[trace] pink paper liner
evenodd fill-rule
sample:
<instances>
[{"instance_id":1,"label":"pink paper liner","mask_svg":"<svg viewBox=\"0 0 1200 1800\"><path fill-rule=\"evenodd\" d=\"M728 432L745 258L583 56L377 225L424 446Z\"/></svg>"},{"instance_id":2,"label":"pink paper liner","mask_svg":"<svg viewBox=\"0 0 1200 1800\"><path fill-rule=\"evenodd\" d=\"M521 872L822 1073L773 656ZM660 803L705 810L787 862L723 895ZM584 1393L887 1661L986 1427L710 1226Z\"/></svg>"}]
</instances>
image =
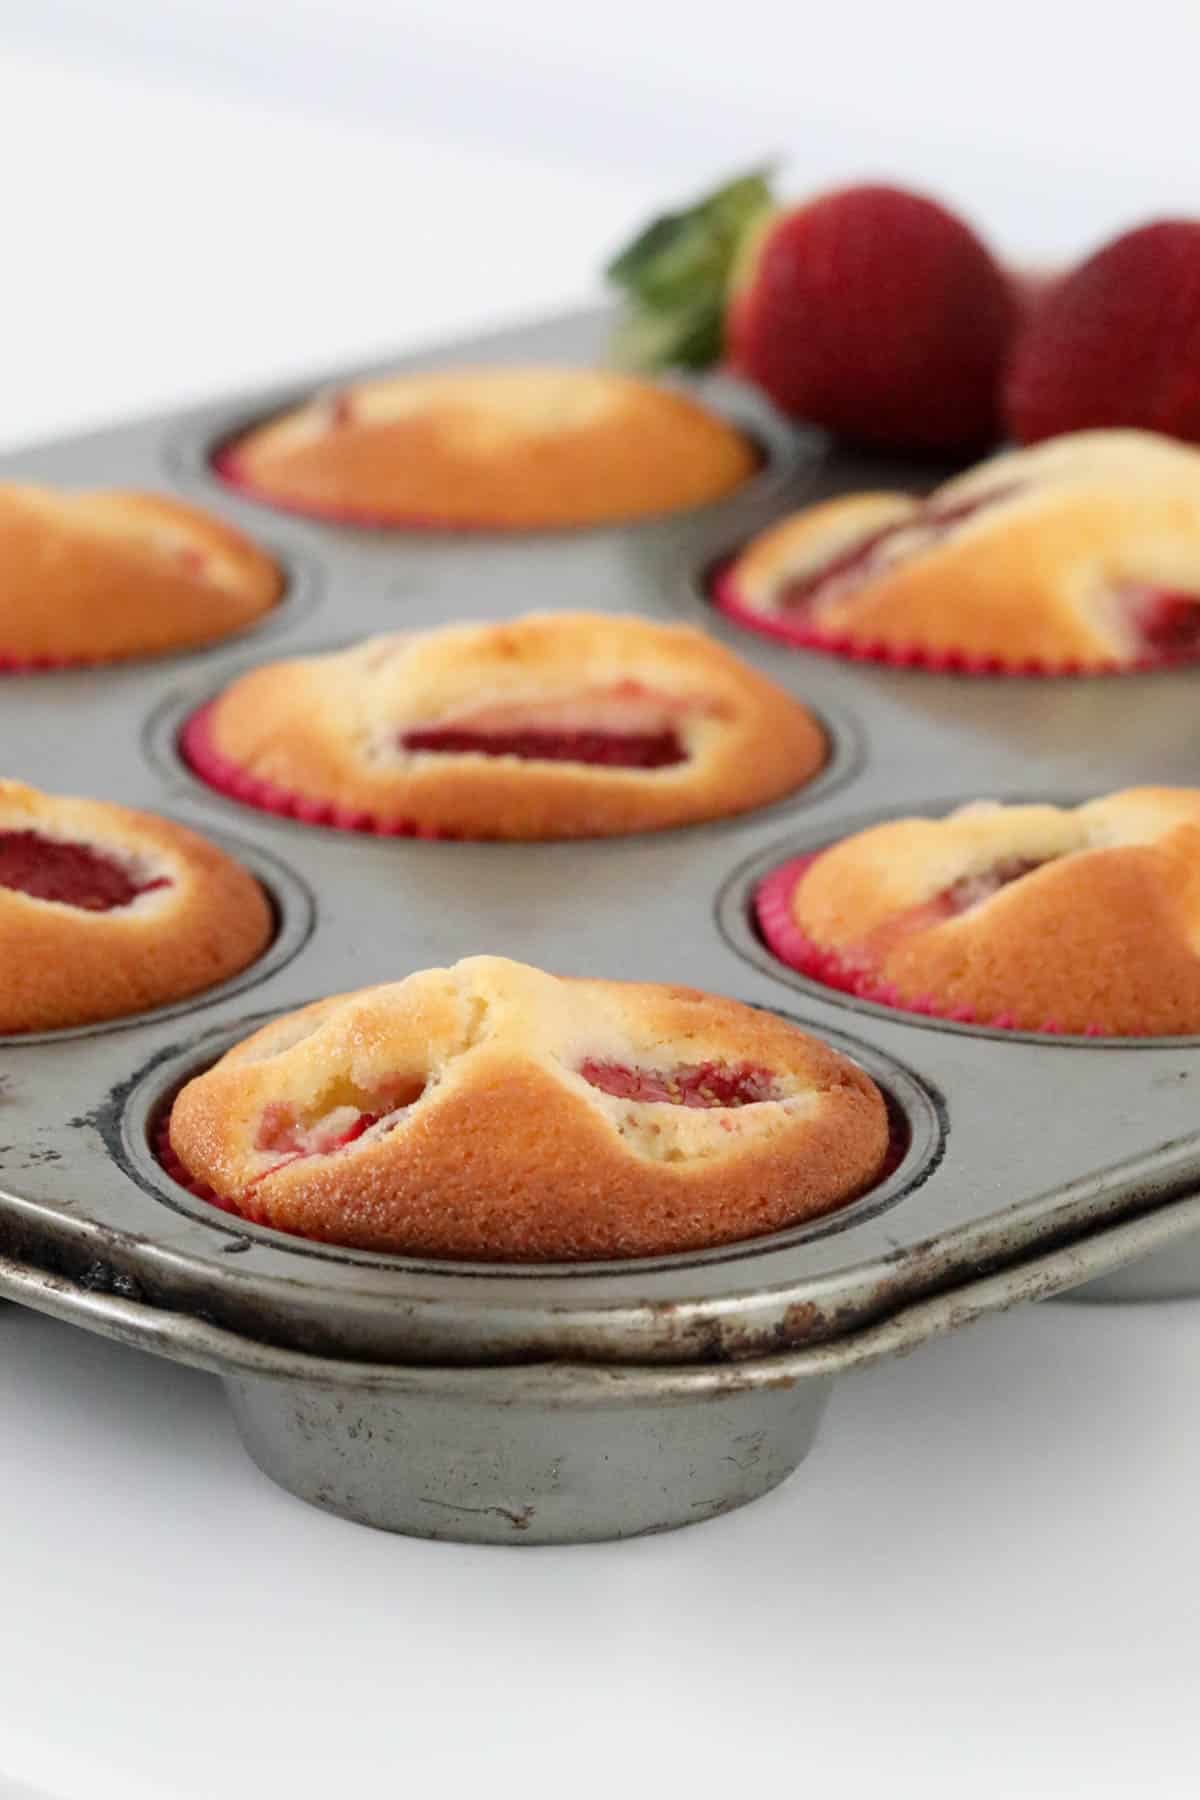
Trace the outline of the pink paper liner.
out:
<instances>
[{"instance_id":1,"label":"pink paper liner","mask_svg":"<svg viewBox=\"0 0 1200 1800\"><path fill-rule=\"evenodd\" d=\"M456 834L410 820L386 819L365 811L351 809L293 792L251 773L224 755L213 742L210 727L215 701L202 708L185 722L180 734L180 749L186 763L209 787L247 806L302 823L369 835L442 840L453 839Z\"/></svg>"},{"instance_id":2,"label":"pink paper liner","mask_svg":"<svg viewBox=\"0 0 1200 1800\"><path fill-rule=\"evenodd\" d=\"M1049 664L1034 658L1008 662L998 657L981 657L958 651L938 652L916 644L896 646L877 639L862 642L842 633L824 633L802 620L765 616L744 602L733 579L732 562L726 562L709 578L708 589L714 606L739 625L796 648L807 649L853 661L969 677L1035 678L1041 679L1080 678L1133 674L1168 670L1200 662L1200 649L1174 654L1148 655L1129 662Z\"/></svg>"},{"instance_id":3,"label":"pink paper liner","mask_svg":"<svg viewBox=\"0 0 1200 1800\"><path fill-rule=\"evenodd\" d=\"M26 676L77 670L117 668L140 663L164 661L168 658L216 647L229 638L240 637L267 619L283 603L287 589L282 587L278 598L266 612L247 622L217 636L176 644L123 652L118 654L68 657L41 656L30 658L19 657L0 649L0 676Z\"/></svg>"},{"instance_id":4,"label":"pink paper liner","mask_svg":"<svg viewBox=\"0 0 1200 1800\"><path fill-rule=\"evenodd\" d=\"M753 901L755 917L767 947L785 965L828 988L904 1013L989 1029L1010 1030L1035 1030L1044 1035L1078 1035L1096 1038L1147 1035L1134 1033L1114 1034L1094 1022L1078 1033L1070 1032L1056 1020L1047 1020L1035 1028L1023 1026L1008 1012L985 1019L970 1008L945 1009L931 994L910 999L901 996L895 986L853 966L837 951L814 941L795 921L791 904L797 885L823 852L819 851L792 859L776 868L759 883Z\"/></svg>"},{"instance_id":5,"label":"pink paper liner","mask_svg":"<svg viewBox=\"0 0 1200 1800\"><path fill-rule=\"evenodd\" d=\"M158 1128L153 1141L154 1154L162 1169L172 1181L194 1197L230 1215L254 1224L267 1225L270 1221L244 1196L237 1202L220 1196L205 1183L192 1175L182 1163L173 1148L169 1137L171 1115L169 1110ZM287 1232L292 1236L305 1236L298 1232Z\"/></svg>"},{"instance_id":6,"label":"pink paper liner","mask_svg":"<svg viewBox=\"0 0 1200 1800\"><path fill-rule=\"evenodd\" d=\"M196 1197L202 1199L224 1211L235 1212L236 1208L232 1203L221 1198L206 1184L191 1175L179 1159L170 1141L170 1111L158 1126L154 1141L154 1151L157 1161L171 1180Z\"/></svg>"},{"instance_id":7,"label":"pink paper liner","mask_svg":"<svg viewBox=\"0 0 1200 1800\"><path fill-rule=\"evenodd\" d=\"M138 654L107 657L51 657L21 658L0 651L0 676L34 676L47 673L111 666L139 660Z\"/></svg>"}]
</instances>

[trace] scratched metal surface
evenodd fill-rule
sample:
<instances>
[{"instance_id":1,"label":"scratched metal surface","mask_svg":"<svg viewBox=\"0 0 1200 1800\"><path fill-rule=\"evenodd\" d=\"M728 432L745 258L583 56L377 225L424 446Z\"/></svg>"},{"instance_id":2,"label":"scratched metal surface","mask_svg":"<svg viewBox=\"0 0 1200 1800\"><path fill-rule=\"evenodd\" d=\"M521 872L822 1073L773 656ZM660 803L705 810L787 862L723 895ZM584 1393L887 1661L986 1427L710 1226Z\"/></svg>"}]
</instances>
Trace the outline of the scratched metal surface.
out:
<instances>
[{"instance_id":1,"label":"scratched metal surface","mask_svg":"<svg viewBox=\"0 0 1200 1800\"><path fill-rule=\"evenodd\" d=\"M931 1025L834 996L777 967L756 943L745 913L753 873L878 815L983 796L1074 798L1132 782L1197 780L1196 676L1185 672L1081 681L971 680L862 666L785 648L736 629L709 610L696 576L712 559L797 501L850 486L929 487L942 471L826 454L820 440L791 433L735 387L710 382L703 391L754 429L771 452L763 477L731 501L690 516L627 529L495 539L352 531L274 512L237 497L208 471L207 452L234 429L309 390L303 381L0 458L0 476L167 489L211 505L277 553L293 577L289 602L263 630L206 651L117 669L6 680L0 686L0 769L53 791L81 792L168 813L245 856L277 898L282 932L267 960L231 986L141 1021L44 1040L0 1040L0 1252L298 1349L381 1360L473 1361L558 1356L595 1360L688 1361L837 1337L919 1294L1025 1258L1200 1184L1197 1042L1078 1043ZM171 1188L148 1151L147 1130L168 1091L262 1017L317 997L486 950L572 973L693 983L787 1013L865 1062L910 1119L910 1156L886 1187L825 1223L721 1251L626 1265L490 1269L332 1250L238 1223ZM185 715L243 666L395 628L514 615L531 607L585 607L698 620L825 718L833 744L827 773L793 800L734 822L619 841L539 846L382 841L279 821L211 793L179 763L174 736ZM589 359L603 346L604 318L588 313L403 360L410 363Z\"/></svg>"}]
</instances>

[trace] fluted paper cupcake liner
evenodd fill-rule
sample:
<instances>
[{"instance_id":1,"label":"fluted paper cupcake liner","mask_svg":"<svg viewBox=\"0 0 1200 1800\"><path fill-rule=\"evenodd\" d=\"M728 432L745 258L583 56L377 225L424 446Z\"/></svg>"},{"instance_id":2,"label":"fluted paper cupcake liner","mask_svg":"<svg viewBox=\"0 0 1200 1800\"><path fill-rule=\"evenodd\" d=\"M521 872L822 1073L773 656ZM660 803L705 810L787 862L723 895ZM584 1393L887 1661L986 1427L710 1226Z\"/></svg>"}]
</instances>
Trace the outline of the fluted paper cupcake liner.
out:
<instances>
[{"instance_id":1,"label":"fluted paper cupcake liner","mask_svg":"<svg viewBox=\"0 0 1200 1800\"><path fill-rule=\"evenodd\" d=\"M207 1184L191 1174L176 1154L170 1140L170 1112L159 1126L154 1139L154 1154L165 1174L177 1185L196 1198L233 1217L258 1225L269 1225L270 1221L256 1205L251 1195L243 1195L236 1201L220 1196ZM288 1236L303 1236L304 1234L289 1230Z\"/></svg>"},{"instance_id":2,"label":"fluted paper cupcake liner","mask_svg":"<svg viewBox=\"0 0 1200 1800\"><path fill-rule=\"evenodd\" d=\"M155 653L148 652L109 657L60 657L40 656L27 658L0 651L0 676L27 676L120 665Z\"/></svg>"},{"instance_id":3,"label":"fluted paper cupcake liner","mask_svg":"<svg viewBox=\"0 0 1200 1800\"><path fill-rule=\"evenodd\" d=\"M806 649L851 661L972 678L987 677L1053 679L1097 677L1163 671L1200 662L1200 648L1174 653L1154 653L1127 662L1115 661L1099 664L1070 661L1056 664L1033 658L1009 660L994 656L979 656L959 651L938 651L918 644L894 645L878 639L858 640L845 633L823 632L803 619L764 615L744 602L733 579L731 564L724 564L709 579L709 594L718 610L742 627L800 649Z\"/></svg>"},{"instance_id":4,"label":"fluted paper cupcake liner","mask_svg":"<svg viewBox=\"0 0 1200 1800\"><path fill-rule=\"evenodd\" d=\"M87 670L122 669L132 665L163 662L172 657L186 657L196 652L214 648L231 639L243 637L271 616L282 601L283 595L266 613L217 635L174 644L159 645L104 655L76 656L20 656L0 649L0 676L29 676Z\"/></svg>"},{"instance_id":5,"label":"fluted paper cupcake liner","mask_svg":"<svg viewBox=\"0 0 1200 1800\"><path fill-rule=\"evenodd\" d=\"M207 1184L192 1176L179 1159L170 1141L170 1112L161 1121L154 1138L154 1153L159 1164L172 1181L194 1196L226 1212L237 1213L237 1207L231 1202L220 1197Z\"/></svg>"},{"instance_id":6,"label":"fluted paper cupcake liner","mask_svg":"<svg viewBox=\"0 0 1200 1800\"><path fill-rule=\"evenodd\" d=\"M443 840L454 838L456 834L410 820L385 818L366 811L352 809L283 788L244 769L218 749L212 739L210 724L215 701L188 718L180 734L180 749L189 767L211 788L250 807L298 822L366 835Z\"/></svg>"}]
</instances>

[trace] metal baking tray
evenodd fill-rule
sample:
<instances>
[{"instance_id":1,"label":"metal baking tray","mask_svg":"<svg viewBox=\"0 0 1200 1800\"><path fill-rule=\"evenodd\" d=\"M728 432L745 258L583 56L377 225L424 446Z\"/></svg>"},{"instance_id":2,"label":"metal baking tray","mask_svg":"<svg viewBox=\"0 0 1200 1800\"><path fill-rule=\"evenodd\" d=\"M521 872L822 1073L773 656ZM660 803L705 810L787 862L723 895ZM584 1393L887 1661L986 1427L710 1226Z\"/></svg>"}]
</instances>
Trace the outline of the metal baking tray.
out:
<instances>
[{"instance_id":1,"label":"metal baking tray","mask_svg":"<svg viewBox=\"0 0 1200 1800\"><path fill-rule=\"evenodd\" d=\"M747 426L764 449L761 475L721 505L632 527L508 537L368 531L320 524L242 499L210 471L210 451L233 432L331 380L311 379L0 458L0 477L168 489L206 504L248 529L286 567L288 599L266 624L213 648L112 669L6 678L0 685L0 768L52 791L87 793L168 814L220 841L254 870L274 900L279 930L268 954L234 981L187 1002L107 1027L0 1041L0 1294L223 1374L250 1453L289 1489L354 1518L428 1535L530 1543L627 1534L703 1518L775 1485L808 1449L831 1376L1000 1306L1102 1277L1105 1294L1186 1293L1199 1289L1200 1140L1198 1040L1106 1042L991 1031L910 1018L824 990L776 964L754 936L747 903L756 877L775 862L883 815L981 797L1077 798L1136 781L1195 781L1194 679L1185 673L1066 680L968 679L871 667L777 645L732 626L708 606L702 576L714 559L799 500L870 483L926 489L945 471L832 454L818 436L791 431L746 391L718 379L699 384L703 397ZM151 1135L177 1086L264 1018L316 998L487 950L567 973L692 983L785 1013L855 1058L879 1081L909 1131L904 1160L882 1187L827 1220L721 1250L619 1264L495 1266L388 1257L321 1246L237 1221L176 1189L153 1158ZM188 772L176 748L181 721L241 668L390 629L511 616L532 607L595 608L698 621L806 702L826 724L831 756L819 778L792 799L737 820L641 837L557 846L378 840L279 819L215 794ZM602 351L609 321L594 311L375 366L591 360Z\"/></svg>"}]
</instances>

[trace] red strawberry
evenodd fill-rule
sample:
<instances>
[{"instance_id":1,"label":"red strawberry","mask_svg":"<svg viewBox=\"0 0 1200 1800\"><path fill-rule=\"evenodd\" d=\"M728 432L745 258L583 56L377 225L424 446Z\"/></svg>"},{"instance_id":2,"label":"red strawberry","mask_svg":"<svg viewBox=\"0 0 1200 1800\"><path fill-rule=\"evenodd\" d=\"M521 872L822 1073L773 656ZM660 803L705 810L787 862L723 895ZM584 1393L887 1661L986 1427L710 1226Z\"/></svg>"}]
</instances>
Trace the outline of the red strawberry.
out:
<instances>
[{"instance_id":1,"label":"red strawberry","mask_svg":"<svg viewBox=\"0 0 1200 1800\"><path fill-rule=\"evenodd\" d=\"M1135 427L1154 430L1191 441L1200 441L1200 221L1159 221L1119 236L1055 284L1018 340L1006 386L1005 409L1010 428L1019 441L1028 443L1066 432L1099 427Z\"/></svg>"},{"instance_id":2,"label":"red strawberry","mask_svg":"<svg viewBox=\"0 0 1200 1800\"><path fill-rule=\"evenodd\" d=\"M983 245L963 223L932 201L886 186L864 186L833 193L779 216L765 230L739 280L727 320L727 354L733 368L756 382L784 411L856 440L894 446L953 448L986 443L996 435L998 386L1017 316L1011 287Z\"/></svg>"},{"instance_id":3,"label":"red strawberry","mask_svg":"<svg viewBox=\"0 0 1200 1800\"><path fill-rule=\"evenodd\" d=\"M761 387L785 412L848 438L891 447L958 449L986 443L996 436L999 384L1019 313L1017 287L963 222L930 200L888 186L869 185L840 190L787 210L771 212L769 191L761 175L734 183L697 207L656 222L609 271L633 299L634 312L621 346L643 365L676 362L699 366L712 359L721 336L729 365ZM733 269L732 294L721 295L720 282Z\"/></svg>"}]
</instances>

